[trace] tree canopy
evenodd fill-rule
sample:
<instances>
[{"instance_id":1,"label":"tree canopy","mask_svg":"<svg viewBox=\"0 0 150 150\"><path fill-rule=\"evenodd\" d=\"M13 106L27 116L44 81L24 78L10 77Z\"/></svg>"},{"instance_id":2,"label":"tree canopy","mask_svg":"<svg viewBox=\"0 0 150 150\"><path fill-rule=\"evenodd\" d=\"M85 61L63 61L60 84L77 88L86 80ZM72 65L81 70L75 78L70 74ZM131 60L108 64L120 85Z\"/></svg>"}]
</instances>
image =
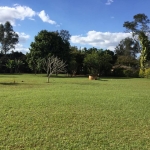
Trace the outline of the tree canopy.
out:
<instances>
[{"instance_id":1,"label":"tree canopy","mask_svg":"<svg viewBox=\"0 0 150 150\"><path fill-rule=\"evenodd\" d=\"M146 64L150 59L150 47L149 40L147 35L150 33L150 29L149 25L150 21L146 15L144 14L138 14L133 17L134 20L130 22L128 21L124 22L123 26L127 29L127 31L133 32L132 33L133 37L138 36L138 40L141 42L139 42L141 46L141 50L140 63L140 67L141 69L145 69L146 65Z\"/></svg>"},{"instance_id":2,"label":"tree canopy","mask_svg":"<svg viewBox=\"0 0 150 150\"><path fill-rule=\"evenodd\" d=\"M43 30L39 32L37 36L35 36L35 41L31 43L30 48L29 47L30 52L27 55L28 62L31 69L36 70L37 62L37 61L40 57L41 59L46 58L53 55L56 57L57 57L66 62L68 62L70 54L70 45L69 41L70 37L69 31L63 30L62 29L59 33L58 31L52 32L45 30Z\"/></svg>"},{"instance_id":3,"label":"tree canopy","mask_svg":"<svg viewBox=\"0 0 150 150\"><path fill-rule=\"evenodd\" d=\"M12 49L15 49L15 45L19 42L18 39L19 38L18 34L14 32L12 25L11 26L10 22L7 21L4 25L2 24L0 24L0 37L1 49L1 53L4 53L6 55L7 52Z\"/></svg>"}]
</instances>

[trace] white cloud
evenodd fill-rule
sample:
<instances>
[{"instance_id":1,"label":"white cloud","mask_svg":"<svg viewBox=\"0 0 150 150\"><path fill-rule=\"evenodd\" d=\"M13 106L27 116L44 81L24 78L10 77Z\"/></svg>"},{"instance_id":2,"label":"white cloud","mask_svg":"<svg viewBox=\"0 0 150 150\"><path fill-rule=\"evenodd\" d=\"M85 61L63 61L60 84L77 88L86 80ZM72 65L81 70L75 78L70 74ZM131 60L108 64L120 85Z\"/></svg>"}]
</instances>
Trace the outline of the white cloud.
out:
<instances>
[{"instance_id":1,"label":"white cloud","mask_svg":"<svg viewBox=\"0 0 150 150\"><path fill-rule=\"evenodd\" d=\"M28 35L22 32L20 33L16 32L19 36L19 43L25 43L30 37L30 35Z\"/></svg>"},{"instance_id":2,"label":"white cloud","mask_svg":"<svg viewBox=\"0 0 150 150\"><path fill-rule=\"evenodd\" d=\"M117 33L105 32L89 31L86 36L78 35L72 36L71 38L71 42L75 44L85 45L85 46L87 45L99 48L107 49L111 50L115 50L113 49L118 45L121 40L127 37L131 37L132 35L129 33L125 33L119 32Z\"/></svg>"},{"instance_id":3,"label":"white cloud","mask_svg":"<svg viewBox=\"0 0 150 150\"><path fill-rule=\"evenodd\" d=\"M16 5L13 5L13 7L4 6L0 6L0 15L1 13L0 19L0 23L4 24L6 21L10 21L10 22L13 26L15 25L15 21L18 20L25 20L23 19L27 18L31 20L36 20L33 17L37 16L40 17L43 22L46 22L52 24L56 24L56 22L50 19L49 15L45 13L45 11L43 10L39 13L33 10L31 10L33 9L27 6L22 6L18 4L14 4Z\"/></svg>"},{"instance_id":4,"label":"white cloud","mask_svg":"<svg viewBox=\"0 0 150 150\"><path fill-rule=\"evenodd\" d=\"M29 52L29 48L27 48L23 45L25 44L26 44L26 43L30 37L30 35L28 35L22 32L21 33L17 32L16 32L19 36L19 43L15 45L15 49L12 51L16 51L21 52L25 54L27 53L25 52Z\"/></svg>"},{"instance_id":5,"label":"white cloud","mask_svg":"<svg viewBox=\"0 0 150 150\"><path fill-rule=\"evenodd\" d=\"M12 51L16 51L21 52L25 54L28 52L29 52L29 48L24 47L23 45L18 43L15 47L16 48Z\"/></svg>"},{"instance_id":6,"label":"white cloud","mask_svg":"<svg viewBox=\"0 0 150 150\"><path fill-rule=\"evenodd\" d=\"M104 4L109 5L113 2L115 1L112 0L106 0L108 1Z\"/></svg>"},{"instance_id":7,"label":"white cloud","mask_svg":"<svg viewBox=\"0 0 150 150\"><path fill-rule=\"evenodd\" d=\"M5 23L7 21L11 21L9 22L13 25L15 25L15 20L24 20L26 18L31 18L35 16L36 14L37 13L30 8L26 6L22 6L15 4L14 7L0 6L0 12L1 16L0 19L0 23Z\"/></svg>"},{"instance_id":8,"label":"white cloud","mask_svg":"<svg viewBox=\"0 0 150 150\"><path fill-rule=\"evenodd\" d=\"M42 21L45 22L52 24L56 24L56 22L50 19L48 15L46 14L44 10L43 10L38 14Z\"/></svg>"}]
</instances>

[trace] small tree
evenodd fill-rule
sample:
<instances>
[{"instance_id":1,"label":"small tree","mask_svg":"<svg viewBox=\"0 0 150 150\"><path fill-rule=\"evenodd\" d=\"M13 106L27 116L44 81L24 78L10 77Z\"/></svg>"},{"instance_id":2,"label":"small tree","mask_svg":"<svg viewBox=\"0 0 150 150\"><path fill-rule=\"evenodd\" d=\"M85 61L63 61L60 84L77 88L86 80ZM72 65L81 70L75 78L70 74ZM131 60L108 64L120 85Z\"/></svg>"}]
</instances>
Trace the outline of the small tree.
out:
<instances>
[{"instance_id":1,"label":"small tree","mask_svg":"<svg viewBox=\"0 0 150 150\"><path fill-rule=\"evenodd\" d=\"M48 57L47 59L43 59L43 69L46 71L48 79L48 84L49 82L50 76L54 73L64 72L67 70L65 69L66 65L65 62L64 62L57 57L53 56Z\"/></svg>"},{"instance_id":2,"label":"small tree","mask_svg":"<svg viewBox=\"0 0 150 150\"><path fill-rule=\"evenodd\" d=\"M14 66L15 68L15 64L14 60L8 59L6 65L7 68L10 69L10 73L14 72L13 71Z\"/></svg>"}]
</instances>

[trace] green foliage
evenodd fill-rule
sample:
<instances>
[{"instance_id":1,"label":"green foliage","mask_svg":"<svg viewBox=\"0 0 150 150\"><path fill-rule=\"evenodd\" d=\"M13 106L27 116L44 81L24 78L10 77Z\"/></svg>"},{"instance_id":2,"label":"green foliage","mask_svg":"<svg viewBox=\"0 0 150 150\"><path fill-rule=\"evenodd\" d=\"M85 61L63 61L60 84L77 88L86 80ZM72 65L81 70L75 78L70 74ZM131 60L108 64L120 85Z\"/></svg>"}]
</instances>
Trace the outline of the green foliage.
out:
<instances>
[{"instance_id":1,"label":"green foliage","mask_svg":"<svg viewBox=\"0 0 150 150\"><path fill-rule=\"evenodd\" d=\"M132 70L130 69L125 70L123 71L125 76L128 77L132 77Z\"/></svg>"},{"instance_id":2,"label":"green foliage","mask_svg":"<svg viewBox=\"0 0 150 150\"><path fill-rule=\"evenodd\" d=\"M85 64L88 68L91 75L97 75L98 74L99 64L99 56L97 52L92 52L91 54L87 54L84 59L84 66Z\"/></svg>"},{"instance_id":3,"label":"green foliage","mask_svg":"<svg viewBox=\"0 0 150 150\"><path fill-rule=\"evenodd\" d=\"M145 70L141 69L139 71L139 76L140 78L144 78L145 76Z\"/></svg>"},{"instance_id":4,"label":"green foliage","mask_svg":"<svg viewBox=\"0 0 150 150\"><path fill-rule=\"evenodd\" d=\"M136 58L137 53L141 52L140 51L139 47L139 43L133 39L128 37L120 41L120 43L116 46L115 51L116 54L119 55L127 56L131 57Z\"/></svg>"},{"instance_id":5,"label":"green foliage","mask_svg":"<svg viewBox=\"0 0 150 150\"><path fill-rule=\"evenodd\" d=\"M18 42L18 38L19 38L18 34L13 31L13 28L11 24L9 24L11 23L7 21L4 25L2 24L0 24L0 37L1 49L1 53L4 53L6 56L6 53L12 49L15 49L15 44L19 43Z\"/></svg>"},{"instance_id":6,"label":"green foliage","mask_svg":"<svg viewBox=\"0 0 150 150\"><path fill-rule=\"evenodd\" d=\"M93 75L98 75L96 74L102 75L104 72L104 75L107 71L107 73L110 72L110 71L112 67L111 60L112 62L112 56L106 51L94 49L91 49L91 52L87 52L87 53L84 59L84 65L88 67L89 71L90 74Z\"/></svg>"},{"instance_id":7,"label":"green foliage","mask_svg":"<svg viewBox=\"0 0 150 150\"><path fill-rule=\"evenodd\" d=\"M146 62L150 60L150 42L148 38L147 34L150 33L150 32L149 28L150 29L149 25L150 21L146 15L144 14L138 14L133 17L135 19L131 22L127 21L128 22L125 22L123 26L129 31L132 32L133 38L136 35L138 35L139 40L141 45L141 49L140 64L140 69L145 69L145 66Z\"/></svg>"},{"instance_id":8,"label":"green foliage","mask_svg":"<svg viewBox=\"0 0 150 150\"><path fill-rule=\"evenodd\" d=\"M139 39L142 47L140 59L140 65L141 69L145 69L146 67L147 62L150 60L150 42L148 38L148 36L146 36L144 32L141 32L139 35Z\"/></svg>"},{"instance_id":9,"label":"green foliage","mask_svg":"<svg viewBox=\"0 0 150 150\"><path fill-rule=\"evenodd\" d=\"M148 69L145 69L145 76L146 78L150 78L150 68L146 68Z\"/></svg>"},{"instance_id":10,"label":"green foliage","mask_svg":"<svg viewBox=\"0 0 150 150\"><path fill-rule=\"evenodd\" d=\"M22 60L16 59L14 60L8 59L6 65L6 66L10 71L10 73L14 73L12 72L19 73L20 71L20 67L24 64Z\"/></svg>"},{"instance_id":11,"label":"green foliage","mask_svg":"<svg viewBox=\"0 0 150 150\"><path fill-rule=\"evenodd\" d=\"M139 77L139 70L137 70L130 68L132 69L124 69L123 72L126 78L127 77L132 77L136 78Z\"/></svg>"},{"instance_id":12,"label":"green foliage","mask_svg":"<svg viewBox=\"0 0 150 150\"><path fill-rule=\"evenodd\" d=\"M35 41L31 43L29 51L31 52L27 53L27 61L29 65L29 66L36 74L37 70L42 70L42 68L39 68L38 61L40 59L48 58L50 56L55 55L53 56L58 57L62 60L67 62L68 63L70 59L69 60L70 52L70 47L69 49L70 44L69 42L70 36L69 32L65 30L61 30L60 32L56 31L57 32L50 32L46 30L43 30L39 32L37 36L35 36Z\"/></svg>"},{"instance_id":13,"label":"green foliage","mask_svg":"<svg viewBox=\"0 0 150 150\"><path fill-rule=\"evenodd\" d=\"M133 16L133 18L134 20L130 22L128 21L124 22L123 27L124 27L126 28L128 32L132 32L133 36L138 35L139 35L139 34L141 31L145 33L148 33L149 32L149 28L148 23L149 25L150 21L148 18L149 17L144 14L137 14Z\"/></svg>"},{"instance_id":14,"label":"green foliage","mask_svg":"<svg viewBox=\"0 0 150 150\"><path fill-rule=\"evenodd\" d=\"M122 68L114 68L112 74L113 76L118 77L124 77L125 76L124 73L124 69Z\"/></svg>"}]
</instances>

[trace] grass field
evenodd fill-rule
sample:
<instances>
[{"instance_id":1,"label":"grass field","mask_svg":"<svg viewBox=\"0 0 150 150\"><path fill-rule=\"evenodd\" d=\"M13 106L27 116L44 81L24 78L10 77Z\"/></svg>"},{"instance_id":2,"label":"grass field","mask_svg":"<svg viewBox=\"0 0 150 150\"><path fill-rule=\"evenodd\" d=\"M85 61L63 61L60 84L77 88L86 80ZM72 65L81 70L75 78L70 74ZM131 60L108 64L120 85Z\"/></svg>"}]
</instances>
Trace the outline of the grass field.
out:
<instances>
[{"instance_id":1,"label":"grass field","mask_svg":"<svg viewBox=\"0 0 150 150\"><path fill-rule=\"evenodd\" d=\"M150 149L150 79L130 79L102 78L98 80L90 81L85 77L78 77L70 78L59 76L61 77L53 77L50 79L50 83L46 83L47 79L44 75L31 75L27 74L19 75L0 75L0 150L78 150L146 150Z\"/></svg>"}]
</instances>

